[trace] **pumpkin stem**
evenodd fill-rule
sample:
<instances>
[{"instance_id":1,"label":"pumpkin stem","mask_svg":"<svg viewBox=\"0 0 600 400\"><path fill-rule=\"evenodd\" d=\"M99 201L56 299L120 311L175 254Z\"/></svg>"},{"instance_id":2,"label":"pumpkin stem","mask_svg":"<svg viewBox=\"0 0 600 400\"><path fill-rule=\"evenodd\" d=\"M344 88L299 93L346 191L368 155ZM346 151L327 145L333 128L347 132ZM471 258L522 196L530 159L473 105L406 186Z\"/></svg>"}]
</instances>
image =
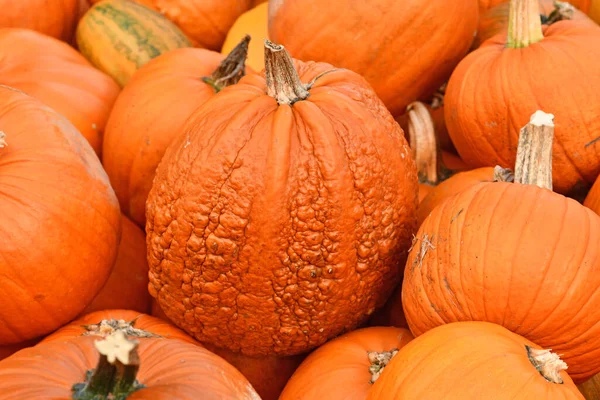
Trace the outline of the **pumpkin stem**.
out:
<instances>
[{"instance_id":1,"label":"pumpkin stem","mask_svg":"<svg viewBox=\"0 0 600 400\"><path fill-rule=\"evenodd\" d=\"M127 337L150 338L160 338L161 336L155 334L144 330L135 328L134 326L138 318L131 321L111 319L103 320L96 324L83 325L83 328L87 330L82 336L99 336L106 337L111 335L118 331L123 332Z\"/></svg>"},{"instance_id":2,"label":"pumpkin stem","mask_svg":"<svg viewBox=\"0 0 600 400\"><path fill-rule=\"evenodd\" d=\"M108 398L119 400L125 399L132 393L145 387L135 380L140 364L139 356L137 351L138 341L129 340L121 330L116 332L102 340L95 341L95 346L100 355L96 368L87 372L85 382L76 384L72 387L73 399L84 400L92 400Z\"/></svg>"},{"instance_id":3,"label":"pumpkin stem","mask_svg":"<svg viewBox=\"0 0 600 400\"><path fill-rule=\"evenodd\" d=\"M542 25L540 15L539 0L510 0L509 11L509 21L507 47L512 48L524 48L543 39Z\"/></svg>"},{"instance_id":4,"label":"pumpkin stem","mask_svg":"<svg viewBox=\"0 0 600 400\"><path fill-rule=\"evenodd\" d=\"M552 148L554 136L554 125L553 120L554 116L538 110L532 115L529 123L521 129L518 144L515 168L514 180L516 183L536 185L540 187L552 190Z\"/></svg>"},{"instance_id":5,"label":"pumpkin stem","mask_svg":"<svg viewBox=\"0 0 600 400\"><path fill-rule=\"evenodd\" d=\"M408 132L410 144L416 163L418 172L419 182L422 183L435 185L438 181L437 171L438 163L437 156L438 158L437 145L434 124L433 120L429 111L423 103L417 101L412 103L407 107L408 123Z\"/></svg>"},{"instance_id":6,"label":"pumpkin stem","mask_svg":"<svg viewBox=\"0 0 600 400\"><path fill-rule=\"evenodd\" d=\"M217 69L213 73L210 77L203 77L202 80L213 88L217 92L221 91L224 88L236 84L245 74L245 64L247 57L249 43L251 39L250 35L246 35L221 63Z\"/></svg>"},{"instance_id":7,"label":"pumpkin stem","mask_svg":"<svg viewBox=\"0 0 600 400\"><path fill-rule=\"evenodd\" d=\"M566 363L560 359L559 355L552 353L550 349L546 350L533 348L529 346L525 345L528 357L530 362L547 381L558 384L563 384L563 380L560 375L560 371L566 370L568 367Z\"/></svg>"},{"instance_id":8,"label":"pumpkin stem","mask_svg":"<svg viewBox=\"0 0 600 400\"><path fill-rule=\"evenodd\" d=\"M507 168L503 168L497 165L494 168L494 176L493 181L496 182L514 182L514 175L512 170Z\"/></svg>"},{"instance_id":9,"label":"pumpkin stem","mask_svg":"<svg viewBox=\"0 0 600 400\"><path fill-rule=\"evenodd\" d=\"M554 4L554 10L547 16L542 15L542 23L550 25L556 22L563 20L572 20L575 10L574 6L567 2L555 0L553 4Z\"/></svg>"},{"instance_id":10,"label":"pumpkin stem","mask_svg":"<svg viewBox=\"0 0 600 400\"><path fill-rule=\"evenodd\" d=\"M6 138L6 134L2 131L0 131L0 148L3 148L7 146Z\"/></svg>"},{"instance_id":11,"label":"pumpkin stem","mask_svg":"<svg viewBox=\"0 0 600 400\"><path fill-rule=\"evenodd\" d=\"M444 101L445 93L447 86L447 82L446 82L439 88L438 88L434 94L430 104L432 109L436 109L441 107L444 105Z\"/></svg>"},{"instance_id":12,"label":"pumpkin stem","mask_svg":"<svg viewBox=\"0 0 600 400\"><path fill-rule=\"evenodd\" d=\"M301 82L298 74L295 69L293 60L287 51L283 46L275 44L267 39L265 41L265 73L268 95L276 99L277 103L281 105L285 104L292 105L296 102L308 98L309 93L305 85Z\"/></svg>"},{"instance_id":13,"label":"pumpkin stem","mask_svg":"<svg viewBox=\"0 0 600 400\"><path fill-rule=\"evenodd\" d=\"M368 359L371 364L369 367L369 371L371 374L370 384L374 384L379 377L382 373L384 369L389 363L393 357L397 354L399 350L395 348L389 351L378 352L370 351L367 352Z\"/></svg>"}]
</instances>

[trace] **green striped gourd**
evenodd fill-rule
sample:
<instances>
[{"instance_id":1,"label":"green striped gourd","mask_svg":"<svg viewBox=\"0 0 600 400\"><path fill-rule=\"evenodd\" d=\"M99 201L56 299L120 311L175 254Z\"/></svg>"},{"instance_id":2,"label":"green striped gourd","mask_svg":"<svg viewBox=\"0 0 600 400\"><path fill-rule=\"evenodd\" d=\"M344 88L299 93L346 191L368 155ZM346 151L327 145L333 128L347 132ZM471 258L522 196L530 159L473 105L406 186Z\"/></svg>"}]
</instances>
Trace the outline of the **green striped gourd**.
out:
<instances>
[{"instance_id":1,"label":"green striped gourd","mask_svg":"<svg viewBox=\"0 0 600 400\"><path fill-rule=\"evenodd\" d=\"M76 33L76 39L79 50L93 65L111 76L122 86L128 82L134 72L150 60L172 49L192 46L191 42L179 28L161 14L143 5L127 0L105 0L96 4L83 16L78 25Z\"/></svg>"}]
</instances>

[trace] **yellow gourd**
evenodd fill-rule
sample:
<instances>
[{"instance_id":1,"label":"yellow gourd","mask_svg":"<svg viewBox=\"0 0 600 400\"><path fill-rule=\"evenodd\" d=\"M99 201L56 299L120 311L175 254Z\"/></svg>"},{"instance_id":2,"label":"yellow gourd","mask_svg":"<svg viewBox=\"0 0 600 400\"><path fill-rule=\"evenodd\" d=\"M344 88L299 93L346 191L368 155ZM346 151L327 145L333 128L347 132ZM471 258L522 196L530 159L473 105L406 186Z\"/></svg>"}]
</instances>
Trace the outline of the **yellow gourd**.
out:
<instances>
[{"instance_id":1,"label":"yellow gourd","mask_svg":"<svg viewBox=\"0 0 600 400\"><path fill-rule=\"evenodd\" d=\"M240 41L248 33L251 37L246 64L256 71L261 71L264 67L264 39L268 39L268 3L264 2L243 14L239 17L229 31L225 40L221 53L227 55Z\"/></svg>"}]
</instances>

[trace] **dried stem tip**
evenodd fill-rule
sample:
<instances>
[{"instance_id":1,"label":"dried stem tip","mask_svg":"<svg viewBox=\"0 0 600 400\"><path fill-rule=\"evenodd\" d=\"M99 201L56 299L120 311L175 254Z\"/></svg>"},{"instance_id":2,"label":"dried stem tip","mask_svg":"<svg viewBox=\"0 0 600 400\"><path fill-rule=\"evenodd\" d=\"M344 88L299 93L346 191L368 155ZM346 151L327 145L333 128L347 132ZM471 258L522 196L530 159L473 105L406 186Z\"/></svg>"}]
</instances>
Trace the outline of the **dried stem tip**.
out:
<instances>
[{"instance_id":1,"label":"dried stem tip","mask_svg":"<svg viewBox=\"0 0 600 400\"><path fill-rule=\"evenodd\" d=\"M526 345L525 347L530 362L547 381L557 384L563 384L563 380L559 372L565 370L568 368L566 363L560 359L559 355L551 352L551 350L536 349Z\"/></svg>"},{"instance_id":2,"label":"dried stem tip","mask_svg":"<svg viewBox=\"0 0 600 400\"><path fill-rule=\"evenodd\" d=\"M285 104L292 105L296 102L308 98L309 93L305 85L301 82L298 74L295 69L293 60L287 51L283 46L275 44L267 39L265 41L265 73L268 95L276 99L277 103L281 105Z\"/></svg>"},{"instance_id":3,"label":"dried stem tip","mask_svg":"<svg viewBox=\"0 0 600 400\"><path fill-rule=\"evenodd\" d=\"M203 81L213 87L213 89L217 92L228 86L238 83L241 78L245 76L245 64L247 57L249 44L251 37L247 34L240 42L228 55L221 63L215 72L209 77L202 78Z\"/></svg>"},{"instance_id":4,"label":"dried stem tip","mask_svg":"<svg viewBox=\"0 0 600 400\"><path fill-rule=\"evenodd\" d=\"M408 121L408 132L410 144L417 166L418 176L420 183L437 184L438 180L437 171L438 173L438 162L437 142L435 134L434 122L428 109L423 103L417 101L412 103L407 107Z\"/></svg>"},{"instance_id":5,"label":"dried stem tip","mask_svg":"<svg viewBox=\"0 0 600 400\"><path fill-rule=\"evenodd\" d=\"M519 138L515 168L514 180L516 183L536 185L540 187L552 190L552 150L554 135L554 125L553 120L554 116L538 110L532 116L529 123L521 129Z\"/></svg>"},{"instance_id":6,"label":"dried stem tip","mask_svg":"<svg viewBox=\"0 0 600 400\"><path fill-rule=\"evenodd\" d=\"M367 352L367 356L370 363L369 370L371 374L371 379L368 383L373 384L379 378L382 373L384 369L395 355L400 351L396 348L389 351L378 352L370 351Z\"/></svg>"}]
</instances>

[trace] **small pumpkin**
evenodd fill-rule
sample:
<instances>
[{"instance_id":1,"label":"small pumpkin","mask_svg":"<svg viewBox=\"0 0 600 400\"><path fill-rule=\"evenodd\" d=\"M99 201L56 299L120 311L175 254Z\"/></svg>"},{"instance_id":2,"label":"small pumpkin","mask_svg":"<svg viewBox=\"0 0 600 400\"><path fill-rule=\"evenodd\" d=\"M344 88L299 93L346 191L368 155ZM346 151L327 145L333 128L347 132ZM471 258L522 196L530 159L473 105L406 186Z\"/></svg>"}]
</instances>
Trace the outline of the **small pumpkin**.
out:
<instances>
[{"instance_id":1,"label":"small pumpkin","mask_svg":"<svg viewBox=\"0 0 600 400\"><path fill-rule=\"evenodd\" d=\"M79 51L95 66L109 75L121 86L125 86L135 71L152 59L172 49L188 47L192 47L191 41L177 27L164 16L150 8L129 0L103 0L90 8L80 20L76 32L76 40Z\"/></svg>"},{"instance_id":2,"label":"small pumpkin","mask_svg":"<svg viewBox=\"0 0 600 400\"><path fill-rule=\"evenodd\" d=\"M530 341L498 325L484 322L461 322L440 326L416 338L402 348L390 362L381 376L374 384L366 400L418 399L423 400L452 399L545 399L549 400L584 399L567 373L567 366L556 353L542 348Z\"/></svg>"},{"instance_id":3,"label":"small pumpkin","mask_svg":"<svg viewBox=\"0 0 600 400\"><path fill-rule=\"evenodd\" d=\"M312 352L302 363L288 382L279 400L301 400L324 399L335 400L358 399L365 399L374 384L380 377L386 367L396 354L413 339L412 334L406 329L390 327L370 327L356 330L333 339Z\"/></svg>"},{"instance_id":4,"label":"small pumpkin","mask_svg":"<svg viewBox=\"0 0 600 400\"><path fill-rule=\"evenodd\" d=\"M533 109L543 109L553 113L557 122L553 156L553 185L558 192L572 194L578 189L591 186L600 172L600 160L596 154L600 142L595 141L600 125L595 105L600 103L600 78L596 60L600 59L600 27L581 21L560 21L542 29L538 0L511 0L513 10L512 29L506 38L499 35L489 40L462 60L450 78L444 101L447 128L461 158L472 168L500 165L505 168L514 165L518 138L518 128L526 124Z\"/></svg>"},{"instance_id":5,"label":"small pumpkin","mask_svg":"<svg viewBox=\"0 0 600 400\"><path fill-rule=\"evenodd\" d=\"M215 51L221 50L222 45L229 30L239 16L254 6L253 1L258 5L258 0L197 0L193 1L187 0L129 0L136 2L152 9L163 15L180 28L195 46ZM102 0L91 0L92 3L97 3Z\"/></svg>"},{"instance_id":6,"label":"small pumpkin","mask_svg":"<svg viewBox=\"0 0 600 400\"><path fill-rule=\"evenodd\" d=\"M144 232L128 218L122 215L121 219L122 231L117 257L110 276L101 290L81 314L82 315L98 310L121 309L135 310L144 313L150 312L150 296L148 292L148 266L146 258L146 245Z\"/></svg>"},{"instance_id":7,"label":"small pumpkin","mask_svg":"<svg viewBox=\"0 0 600 400\"><path fill-rule=\"evenodd\" d=\"M150 291L170 320L203 342L252 356L283 356L303 353L364 322L387 298L400 278L398 264L403 263L414 231L417 188L415 166L400 128L361 75L323 63L294 63L284 48L267 41L265 45L265 76L248 75L211 98L190 117L182 132L167 150L157 170L147 204L147 237L150 272Z\"/></svg>"},{"instance_id":8,"label":"small pumpkin","mask_svg":"<svg viewBox=\"0 0 600 400\"><path fill-rule=\"evenodd\" d=\"M503 182L487 182L474 185L448 199L432 210L420 227L406 265L402 290L402 302L410 330L417 336L441 324L459 321L477 320L497 323L544 347L554 349L569 365L569 374L577 384L600 372L600 297L595 295L600 287L600 217L574 200L552 192L552 146L554 125L552 115L537 111L521 133L513 183Z\"/></svg>"},{"instance_id":9,"label":"small pumpkin","mask_svg":"<svg viewBox=\"0 0 600 400\"><path fill-rule=\"evenodd\" d=\"M0 181L2 185L0 200L2 239L0 243L2 287L0 294L0 345L13 344L36 338L53 331L75 317L92 301L108 278L117 255L117 249L121 231L118 203L107 177L91 147L66 119L39 101L12 88L0 85L0 129Z\"/></svg>"},{"instance_id":10,"label":"small pumpkin","mask_svg":"<svg viewBox=\"0 0 600 400\"><path fill-rule=\"evenodd\" d=\"M0 0L0 9L3 11L0 14L0 28L17 28L30 29L55 38L68 42L72 39L78 21L80 0Z\"/></svg>"},{"instance_id":11,"label":"small pumpkin","mask_svg":"<svg viewBox=\"0 0 600 400\"><path fill-rule=\"evenodd\" d=\"M260 398L241 373L222 359L202 347L178 340L168 340L157 338L128 338L124 332L119 330L102 339L91 336L84 336L65 341L54 341L42 343L14 354L0 362L0 389L6 398L43 398L80 399L103 398L151 399L155 400L170 399L192 400L201 398L255 400Z\"/></svg>"},{"instance_id":12,"label":"small pumpkin","mask_svg":"<svg viewBox=\"0 0 600 400\"><path fill-rule=\"evenodd\" d=\"M213 51L202 49L177 49L156 58L136 72L116 102L107 125L103 146L103 164L119 199L123 212L139 225L144 226L146 201L152 185L156 169L165 151L181 130L183 125L192 112L224 87L234 84L246 73L245 64L250 38L245 36L227 58Z\"/></svg>"},{"instance_id":13,"label":"small pumpkin","mask_svg":"<svg viewBox=\"0 0 600 400\"><path fill-rule=\"evenodd\" d=\"M476 37L472 47L477 48L485 41L500 33L508 34L509 8L510 3L507 0L487 10L485 13L480 14L479 24ZM575 20L593 24L593 21L582 11L576 8L569 2L550 0L540 0L540 7L541 17L545 25L549 25L562 20Z\"/></svg>"},{"instance_id":14,"label":"small pumpkin","mask_svg":"<svg viewBox=\"0 0 600 400\"><path fill-rule=\"evenodd\" d=\"M40 100L68 119L88 141L97 154L100 154L104 128L111 109L119 93L119 87L110 77L92 67L87 60L66 43L30 30L13 28L0 29L0 81L4 84L20 90Z\"/></svg>"},{"instance_id":15,"label":"small pumpkin","mask_svg":"<svg viewBox=\"0 0 600 400\"><path fill-rule=\"evenodd\" d=\"M249 43L248 58L246 64L256 71L261 71L264 67L264 39L268 39L268 2L263 2L240 16L229 30L221 51L223 55L229 54L237 45L241 39L248 35L254 39Z\"/></svg>"},{"instance_id":16,"label":"small pumpkin","mask_svg":"<svg viewBox=\"0 0 600 400\"><path fill-rule=\"evenodd\" d=\"M326 2L319 0L281 0L269 2L269 37L285 46L295 58L306 61L312 60L330 63L338 67L347 68L364 76L393 115L397 116L404 112L410 102L431 96L448 78L455 67L468 51L477 27L478 7L476 0L403 0L374 0L348 3Z\"/></svg>"}]
</instances>

